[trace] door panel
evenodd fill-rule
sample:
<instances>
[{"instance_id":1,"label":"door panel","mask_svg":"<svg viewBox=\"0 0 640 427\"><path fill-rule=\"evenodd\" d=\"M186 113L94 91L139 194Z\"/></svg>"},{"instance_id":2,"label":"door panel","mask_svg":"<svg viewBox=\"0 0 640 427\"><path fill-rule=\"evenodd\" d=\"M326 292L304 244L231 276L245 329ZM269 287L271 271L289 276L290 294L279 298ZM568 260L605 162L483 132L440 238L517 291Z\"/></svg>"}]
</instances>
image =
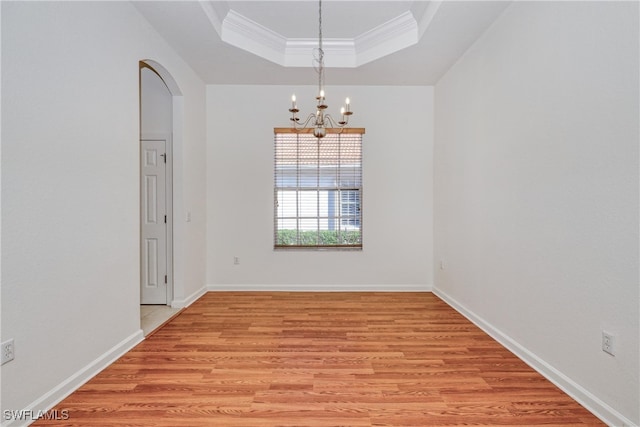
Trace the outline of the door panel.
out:
<instances>
[{"instance_id":1,"label":"door panel","mask_svg":"<svg viewBox=\"0 0 640 427\"><path fill-rule=\"evenodd\" d=\"M166 140L141 140L142 151L141 155L142 165L141 193L142 197L141 228L142 237L141 252L142 265L141 272L141 304L167 304L167 298L167 233L166 170Z\"/></svg>"},{"instance_id":2,"label":"door panel","mask_svg":"<svg viewBox=\"0 0 640 427\"><path fill-rule=\"evenodd\" d=\"M145 239L146 248L146 277L145 286L154 288L159 286L158 273L159 266L158 259L158 239L150 239Z\"/></svg>"},{"instance_id":3,"label":"door panel","mask_svg":"<svg viewBox=\"0 0 640 427\"><path fill-rule=\"evenodd\" d=\"M146 207L146 224L157 224L158 220L157 184L158 178L159 177L155 176L145 176L145 186L143 194L144 194Z\"/></svg>"}]
</instances>

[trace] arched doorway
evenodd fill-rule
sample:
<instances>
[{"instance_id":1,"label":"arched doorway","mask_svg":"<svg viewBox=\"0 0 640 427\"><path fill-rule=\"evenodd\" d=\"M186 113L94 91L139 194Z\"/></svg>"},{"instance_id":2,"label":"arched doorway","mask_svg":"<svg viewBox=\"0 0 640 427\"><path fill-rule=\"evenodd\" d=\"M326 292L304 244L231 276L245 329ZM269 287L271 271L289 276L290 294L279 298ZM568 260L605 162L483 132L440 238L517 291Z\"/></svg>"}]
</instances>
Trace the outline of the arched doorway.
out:
<instances>
[{"instance_id":1,"label":"arched doorway","mask_svg":"<svg viewBox=\"0 0 640 427\"><path fill-rule=\"evenodd\" d=\"M181 134L176 128L176 124L181 122L181 93L175 81L165 68L154 61L140 61L140 207L141 234L140 239L140 287L141 323L146 335L156 322L161 324L164 316L170 316L173 312L167 309L176 297L176 280L175 269L176 261L175 240L176 229L174 219L176 192L179 186L174 185L176 168L175 152L180 140L176 141L176 136ZM148 317L152 318L151 324L143 320Z\"/></svg>"}]
</instances>

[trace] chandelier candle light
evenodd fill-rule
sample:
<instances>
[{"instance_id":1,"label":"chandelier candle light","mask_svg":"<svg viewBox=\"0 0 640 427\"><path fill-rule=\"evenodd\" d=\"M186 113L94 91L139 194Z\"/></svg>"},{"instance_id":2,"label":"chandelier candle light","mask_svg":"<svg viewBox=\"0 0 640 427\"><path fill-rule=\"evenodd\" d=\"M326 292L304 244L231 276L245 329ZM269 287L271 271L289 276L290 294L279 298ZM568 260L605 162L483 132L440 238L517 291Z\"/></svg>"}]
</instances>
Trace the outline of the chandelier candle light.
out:
<instances>
[{"instance_id":1,"label":"chandelier candle light","mask_svg":"<svg viewBox=\"0 0 640 427\"><path fill-rule=\"evenodd\" d=\"M350 108L350 100L346 97L345 104L341 109L341 120L336 121L328 114L323 111L327 109L324 88L324 57L322 31L322 0L319 0L319 34L318 38L319 42L317 50L317 55L314 54L314 61L318 64L315 68L318 74L318 94L316 97L317 102L315 114L310 114L304 123L300 125L300 118L296 116L299 111L297 107L296 98L295 94L291 96L292 105L289 111L292 115L291 120L295 129L313 128L313 133L315 137L320 138L325 137L327 128L338 128L340 130L348 125L349 117L353 114Z\"/></svg>"}]
</instances>

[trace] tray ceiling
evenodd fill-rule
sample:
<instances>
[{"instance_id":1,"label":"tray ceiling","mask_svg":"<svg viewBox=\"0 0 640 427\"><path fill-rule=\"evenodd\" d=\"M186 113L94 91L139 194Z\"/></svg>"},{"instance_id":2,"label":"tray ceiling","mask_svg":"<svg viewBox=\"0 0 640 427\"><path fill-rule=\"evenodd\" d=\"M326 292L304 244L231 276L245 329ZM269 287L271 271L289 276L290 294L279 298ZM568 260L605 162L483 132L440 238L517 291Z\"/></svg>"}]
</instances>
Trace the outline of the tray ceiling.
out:
<instances>
[{"instance_id":1,"label":"tray ceiling","mask_svg":"<svg viewBox=\"0 0 640 427\"><path fill-rule=\"evenodd\" d=\"M326 67L331 69L327 77L327 84L385 84L416 85L433 84L473 43L508 5L507 1L360 1L326 0L322 3L323 39ZM147 1L133 2L137 9L184 58L207 84L308 84L313 76L309 69L314 66L314 50L318 43L318 4L316 0L262 1Z\"/></svg>"}]
</instances>

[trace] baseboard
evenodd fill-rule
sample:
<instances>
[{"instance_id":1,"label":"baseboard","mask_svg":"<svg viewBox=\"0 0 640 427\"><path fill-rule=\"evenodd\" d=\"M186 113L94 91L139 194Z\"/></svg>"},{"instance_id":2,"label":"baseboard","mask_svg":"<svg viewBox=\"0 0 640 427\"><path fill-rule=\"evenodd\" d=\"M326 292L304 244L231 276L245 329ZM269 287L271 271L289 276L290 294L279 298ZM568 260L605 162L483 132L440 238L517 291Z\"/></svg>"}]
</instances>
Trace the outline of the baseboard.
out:
<instances>
[{"instance_id":1,"label":"baseboard","mask_svg":"<svg viewBox=\"0 0 640 427\"><path fill-rule=\"evenodd\" d=\"M27 426L33 423L38 414L48 411L120 357L144 340L143 330L139 330L113 347L105 353L54 388L19 412L24 416L25 420L9 420L1 423L0 427L20 427ZM207 288L203 287L182 300L173 300L171 304L172 308L182 308L187 307L207 292Z\"/></svg>"},{"instance_id":2,"label":"baseboard","mask_svg":"<svg viewBox=\"0 0 640 427\"><path fill-rule=\"evenodd\" d=\"M181 299L174 299L171 303L171 308L184 308L189 306L203 295L208 291L208 287L203 286L203 287L199 289L190 295L185 298Z\"/></svg>"},{"instance_id":3,"label":"baseboard","mask_svg":"<svg viewBox=\"0 0 640 427\"><path fill-rule=\"evenodd\" d=\"M106 352L38 399L19 412L24 415L25 420L9 420L2 423L2 427L18 427L27 426L31 424L35 421L31 415L32 414L36 415L50 410L68 396L100 372L138 344L144 340L142 329L138 331L117 344Z\"/></svg>"},{"instance_id":4,"label":"baseboard","mask_svg":"<svg viewBox=\"0 0 640 427\"><path fill-rule=\"evenodd\" d=\"M375 285L367 284L363 285L345 284L317 284L311 285L289 284L208 284L206 290L212 292L221 291L268 291L275 292L279 291L290 292L430 292L432 289L432 285L424 284L381 284Z\"/></svg>"},{"instance_id":5,"label":"baseboard","mask_svg":"<svg viewBox=\"0 0 640 427\"><path fill-rule=\"evenodd\" d=\"M609 426L624 427L633 427L635 424L587 390L510 337L440 289L434 286L432 292L481 329L550 381L582 405Z\"/></svg>"}]
</instances>

